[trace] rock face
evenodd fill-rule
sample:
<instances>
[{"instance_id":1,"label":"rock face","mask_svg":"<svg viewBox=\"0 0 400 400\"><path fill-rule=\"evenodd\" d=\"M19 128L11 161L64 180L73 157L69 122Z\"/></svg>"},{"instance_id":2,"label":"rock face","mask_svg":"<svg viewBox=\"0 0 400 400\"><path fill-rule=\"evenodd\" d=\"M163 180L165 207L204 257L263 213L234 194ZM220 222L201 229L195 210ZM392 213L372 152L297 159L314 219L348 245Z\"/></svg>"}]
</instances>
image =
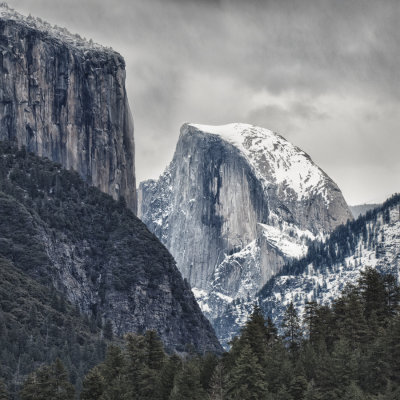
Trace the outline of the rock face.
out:
<instances>
[{"instance_id":1,"label":"rock face","mask_svg":"<svg viewBox=\"0 0 400 400\"><path fill-rule=\"evenodd\" d=\"M96 320L111 321L117 336L129 332L141 333L150 329L156 329L168 350L186 351L188 345L200 352L208 351L221 352L221 347L209 322L203 315L187 282L183 280L173 258L162 244L126 206L124 201L116 201L99 190L84 183L76 172L66 171L61 166L0 142L0 256L9 260L24 273L48 287L53 286L82 311Z\"/></svg>"},{"instance_id":2,"label":"rock face","mask_svg":"<svg viewBox=\"0 0 400 400\"><path fill-rule=\"evenodd\" d=\"M129 207L135 212L137 207L134 162L133 124L125 88L125 64L123 58L116 52L83 40L77 35L72 35L64 29L54 28L38 19L23 17L3 4L0 9L0 139L14 141L39 155L61 163L66 168L76 170L88 183L117 198L124 196Z\"/></svg>"},{"instance_id":3,"label":"rock face","mask_svg":"<svg viewBox=\"0 0 400 400\"><path fill-rule=\"evenodd\" d=\"M231 124L223 126L208 126L185 124L182 129L173 160L159 180L142 182L139 187L139 216L173 254L184 277L188 279L206 315L214 322L228 305L240 299L251 300L259 289L290 259L301 257L306 252L308 241L325 234L352 217L343 196L335 183L302 151L271 131L245 124ZM221 339L227 332L219 332Z\"/></svg>"},{"instance_id":4,"label":"rock face","mask_svg":"<svg viewBox=\"0 0 400 400\"><path fill-rule=\"evenodd\" d=\"M285 308L292 301L301 317L305 307L305 302L314 300L320 304L331 304L333 300L337 299L348 284L356 284L362 270L366 268L376 268L380 273L393 275L400 280L400 195L395 195L381 206L369 211L348 225L339 228L330 235L324 243L313 246L315 250L308 253L307 257L301 259L292 265L285 266L282 271L270 280L260 292L258 300L264 311L268 314L279 324Z\"/></svg>"}]
</instances>

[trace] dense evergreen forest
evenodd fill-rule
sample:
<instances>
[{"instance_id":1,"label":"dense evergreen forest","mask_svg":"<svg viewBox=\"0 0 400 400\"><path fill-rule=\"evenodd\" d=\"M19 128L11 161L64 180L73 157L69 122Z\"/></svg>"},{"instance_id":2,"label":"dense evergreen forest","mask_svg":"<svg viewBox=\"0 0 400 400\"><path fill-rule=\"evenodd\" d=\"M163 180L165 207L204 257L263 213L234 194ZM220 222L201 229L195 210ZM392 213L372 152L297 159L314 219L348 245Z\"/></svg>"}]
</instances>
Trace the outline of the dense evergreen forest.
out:
<instances>
[{"instance_id":1,"label":"dense evergreen forest","mask_svg":"<svg viewBox=\"0 0 400 400\"><path fill-rule=\"evenodd\" d=\"M78 391L81 385L81 377L91 368L104 359L107 343L114 337L108 323L103 325L101 320L81 314L78 308L71 305L62 294L33 280L21 272L8 260L0 258L0 375L7 384L9 393L14 399L20 385L27 375L39 365L53 361L59 357L70 371L69 378Z\"/></svg>"},{"instance_id":2,"label":"dense evergreen forest","mask_svg":"<svg viewBox=\"0 0 400 400\"><path fill-rule=\"evenodd\" d=\"M109 196L83 182L76 172L63 169L59 164L38 157L9 143L0 141L0 375L11 398L16 398L21 384L32 371L45 364L49 365L59 360L68 372L68 379L79 393L84 375L97 364L104 361L107 345L121 343L123 334L129 331L144 332L147 326L161 326L165 333L163 339L170 352L179 345L182 351L200 337L207 344L207 334L213 333L194 299L189 287L182 279L172 257L140 220L126 207L123 199L116 201ZM132 323L128 331L122 324L130 319ZM124 314L119 314L123 304L127 310ZM167 291L169 303L162 301ZM117 326L116 321L123 321Z\"/></svg>"},{"instance_id":3,"label":"dense evergreen forest","mask_svg":"<svg viewBox=\"0 0 400 400\"><path fill-rule=\"evenodd\" d=\"M265 319L259 307L255 306L252 314L238 337L232 341L230 351L219 357L212 354L198 355L193 353L183 355L167 354L154 331L148 331L143 335L127 334L123 346L110 345L104 362L97 365L86 375L79 398L83 400L126 400L130 399L175 400L340 400L398 400L400 396L400 289L392 275L380 275L375 269L369 269L362 273L357 285L348 287L342 295L330 307L308 302L304 315L298 316L292 304L287 307L279 335L277 328L269 318ZM43 400L48 399L73 400L75 395L64 366L58 359L55 363L40 368L25 380L20 395L22 400Z\"/></svg>"}]
</instances>

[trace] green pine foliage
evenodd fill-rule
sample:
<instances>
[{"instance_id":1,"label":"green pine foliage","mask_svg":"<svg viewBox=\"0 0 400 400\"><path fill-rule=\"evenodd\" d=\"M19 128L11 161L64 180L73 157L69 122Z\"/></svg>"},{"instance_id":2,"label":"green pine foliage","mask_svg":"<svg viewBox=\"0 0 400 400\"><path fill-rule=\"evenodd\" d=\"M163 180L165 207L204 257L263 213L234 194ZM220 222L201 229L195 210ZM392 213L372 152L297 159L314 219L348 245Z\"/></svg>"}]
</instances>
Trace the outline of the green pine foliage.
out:
<instances>
[{"instance_id":1,"label":"green pine foliage","mask_svg":"<svg viewBox=\"0 0 400 400\"><path fill-rule=\"evenodd\" d=\"M21 390L20 395L21 400L46 400L50 399L55 400L74 400L75 396L75 391L73 386L69 381L67 372L61 361L58 358L54 363L48 366L44 366L39 369L30 375L24 383Z\"/></svg>"},{"instance_id":2,"label":"green pine foliage","mask_svg":"<svg viewBox=\"0 0 400 400\"><path fill-rule=\"evenodd\" d=\"M0 400L9 400L9 395L5 382L2 380L0 380Z\"/></svg>"},{"instance_id":3,"label":"green pine foliage","mask_svg":"<svg viewBox=\"0 0 400 400\"><path fill-rule=\"evenodd\" d=\"M94 367L85 377L83 383L83 387L80 398L83 400L98 400L101 396L105 390L105 379L101 372L99 367Z\"/></svg>"},{"instance_id":4,"label":"green pine foliage","mask_svg":"<svg viewBox=\"0 0 400 400\"><path fill-rule=\"evenodd\" d=\"M221 356L188 354L180 356L166 354L155 332L147 332L143 335L126 335L124 348L110 346L105 362L97 366L84 378L81 400L105 399L204 400L391 400L400 398L400 316L398 286L390 277L379 275L374 269L367 269L361 276L357 285L348 287L331 307L310 303L306 304L303 321L297 314L292 304L289 304L279 332L270 318L265 319L260 308L255 306L252 314L238 337L232 341L230 350Z\"/></svg>"},{"instance_id":5,"label":"green pine foliage","mask_svg":"<svg viewBox=\"0 0 400 400\"><path fill-rule=\"evenodd\" d=\"M97 328L93 333L90 328L90 321L81 315L77 309L66 301L60 293L39 283L25 274L13 265L10 261L0 258L0 374L7 383L8 389L13 397L23 379L41 364L48 364L60 358L70 371L73 384L79 387L81 377L92 367L104 359L106 344L101 338L101 331Z\"/></svg>"},{"instance_id":6,"label":"green pine foliage","mask_svg":"<svg viewBox=\"0 0 400 400\"><path fill-rule=\"evenodd\" d=\"M283 333L284 340L289 344L289 347L292 352L296 351L300 345L302 337L302 331L301 326L300 319L294 306L291 301L285 312L282 323Z\"/></svg>"},{"instance_id":7,"label":"green pine foliage","mask_svg":"<svg viewBox=\"0 0 400 400\"><path fill-rule=\"evenodd\" d=\"M268 387L264 370L259 362L257 355L253 351L249 344L245 343L243 347L240 350L239 355L233 367L228 376L227 391L227 399L235 400L268 399Z\"/></svg>"},{"instance_id":8,"label":"green pine foliage","mask_svg":"<svg viewBox=\"0 0 400 400\"><path fill-rule=\"evenodd\" d=\"M170 397L170 400L184 400L188 399L197 400L202 400L206 398L206 393L201 384L200 379L200 362L196 358L185 361L182 366L182 367L175 377L174 384Z\"/></svg>"}]
</instances>

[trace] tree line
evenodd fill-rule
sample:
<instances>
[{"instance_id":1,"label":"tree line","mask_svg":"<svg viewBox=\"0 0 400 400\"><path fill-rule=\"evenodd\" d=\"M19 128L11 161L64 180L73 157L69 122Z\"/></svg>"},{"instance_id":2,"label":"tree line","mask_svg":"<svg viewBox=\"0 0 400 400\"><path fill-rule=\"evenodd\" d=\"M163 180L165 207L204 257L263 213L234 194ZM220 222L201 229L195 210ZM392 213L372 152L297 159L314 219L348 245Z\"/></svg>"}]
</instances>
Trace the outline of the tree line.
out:
<instances>
[{"instance_id":1,"label":"tree line","mask_svg":"<svg viewBox=\"0 0 400 400\"><path fill-rule=\"evenodd\" d=\"M180 355L166 353L160 340L154 331L148 331L143 335L127 334L122 346L109 345L105 360L91 369L84 379L81 394L75 393L65 368L59 360L52 364L41 367L27 378L20 392L21 400L40 400L44 399L71 400L77 398L84 400L129 400L133 399L172 400L344 400L394 400L400 398L400 315L399 311L400 289L394 276L379 274L375 269L368 269L361 274L357 285L349 286L332 305L320 305L314 302L306 303L303 315L299 315L292 303L288 304L280 327L276 327L270 317L265 318L260 307L255 305L253 312L238 337L233 339L230 350L222 355L185 353ZM7 399L3 387L0 399Z\"/></svg>"}]
</instances>

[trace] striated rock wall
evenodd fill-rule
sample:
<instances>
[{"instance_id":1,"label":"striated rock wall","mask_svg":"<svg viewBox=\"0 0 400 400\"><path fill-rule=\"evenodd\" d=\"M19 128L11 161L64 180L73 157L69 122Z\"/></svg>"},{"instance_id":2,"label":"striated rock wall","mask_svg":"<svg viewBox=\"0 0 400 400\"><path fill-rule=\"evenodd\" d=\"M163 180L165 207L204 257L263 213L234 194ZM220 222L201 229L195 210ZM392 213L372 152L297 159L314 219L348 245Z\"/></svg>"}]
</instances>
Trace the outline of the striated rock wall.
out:
<instances>
[{"instance_id":1,"label":"striated rock wall","mask_svg":"<svg viewBox=\"0 0 400 400\"><path fill-rule=\"evenodd\" d=\"M302 235L314 236L330 232L334 227L352 218L341 192L331 179L311 162L308 156L273 133L267 133L283 147L290 147L296 157L301 152L303 162L314 172L320 175L316 184L299 193L289 186L286 180L279 184L274 177L278 173L270 159L282 158L275 163L287 170L291 161L279 148L273 153L261 151L250 159L238 145L216 134L204 131L194 125L185 124L182 128L181 133L172 162L158 181L143 181L138 188L140 198L138 215L172 252L182 273L195 288L208 289L218 267L222 263L238 263L234 256L243 257L250 251L245 247L254 241L262 250L253 263L264 265L260 272L261 281L256 286L262 285L293 252L289 245L299 239L300 243L296 243L295 253L301 254ZM244 142L254 154L256 134L247 131ZM286 234L287 241L281 243ZM232 274L234 268L228 268ZM302 180L308 182L307 176Z\"/></svg>"},{"instance_id":2,"label":"striated rock wall","mask_svg":"<svg viewBox=\"0 0 400 400\"><path fill-rule=\"evenodd\" d=\"M268 130L243 124L232 124L224 126L208 126L185 124L182 128L173 159L159 180L144 181L139 186L139 202L138 215L166 246L177 261L178 266L184 277L188 279L205 314L214 322L224 313L223 309L239 300L251 303L258 290L291 259L301 257L307 250L308 241L326 234L352 217L338 186L319 168L313 163L309 156L280 136ZM228 323L218 322L222 326L220 338L230 336L222 332Z\"/></svg>"},{"instance_id":3,"label":"striated rock wall","mask_svg":"<svg viewBox=\"0 0 400 400\"><path fill-rule=\"evenodd\" d=\"M164 188L168 191L172 184L173 190L167 193L158 192L160 185L152 181L140 185L139 191L141 198L139 216L173 253L183 275L194 287L207 288L216 266L225 258L224 252L239 248L256 238L256 221L267 219L268 209L262 194L262 188L238 152L236 148L206 134L195 132L186 127L182 131L170 169L161 180ZM152 214L156 208L162 213L155 219ZM240 208L244 213L236 212ZM152 205L148 207L150 200Z\"/></svg>"},{"instance_id":4,"label":"striated rock wall","mask_svg":"<svg viewBox=\"0 0 400 400\"><path fill-rule=\"evenodd\" d=\"M124 196L129 207L136 213L137 206L134 161L133 125L125 85L125 64L122 57L111 50L83 43L69 34L63 34L48 27L14 13L2 6L0 19L0 139L14 141L20 145L24 145L30 151L60 163L66 168L76 170L88 183L117 198Z\"/></svg>"}]
</instances>

